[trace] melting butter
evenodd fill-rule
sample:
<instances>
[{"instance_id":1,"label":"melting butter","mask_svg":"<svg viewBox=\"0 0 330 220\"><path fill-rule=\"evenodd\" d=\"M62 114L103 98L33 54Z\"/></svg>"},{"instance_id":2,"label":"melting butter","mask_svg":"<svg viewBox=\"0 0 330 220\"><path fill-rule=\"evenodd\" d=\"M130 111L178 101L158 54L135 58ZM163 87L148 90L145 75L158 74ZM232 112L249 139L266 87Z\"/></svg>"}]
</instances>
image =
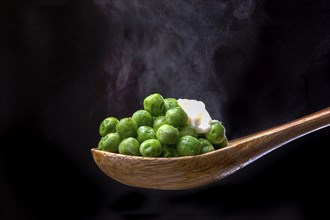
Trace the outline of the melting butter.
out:
<instances>
[{"instance_id":1,"label":"melting butter","mask_svg":"<svg viewBox=\"0 0 330 220\"><path fill-rule=\"evenodd\" d=\"M178 99L178 103L183 110L187 113L188 117L188 122L191 127L198 133L205 133L211 129L212 118L210 116L205 107L205 104L201 101L186 99Z\"/></svg>"}]
</instances>

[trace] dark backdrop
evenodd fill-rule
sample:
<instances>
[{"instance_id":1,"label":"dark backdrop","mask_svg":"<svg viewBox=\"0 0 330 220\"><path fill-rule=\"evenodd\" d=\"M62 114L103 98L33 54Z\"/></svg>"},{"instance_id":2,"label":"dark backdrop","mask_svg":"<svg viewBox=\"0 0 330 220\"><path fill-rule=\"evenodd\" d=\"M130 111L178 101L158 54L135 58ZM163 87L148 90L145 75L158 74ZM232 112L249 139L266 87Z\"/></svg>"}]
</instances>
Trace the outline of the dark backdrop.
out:
<instances>
[{"instance_id":1,"label":"dark backdrop","mask_svg":"<svg viewBox=\"0 0 330 220\"><path fill-rule=\"evenodd\" d=\"M326 203L329 193L328 168L329 128L318 131L286 145L221 181L198 189L181 191L163 191L140 189L122 185L105 176L94 164L90 152L99 140L98 127L103 118L111 115L120 118L130 115L140 107L144 96L156 91L167 97L180 97L200 99L204 101L212 116L222 121L226 128L227 136L232 139L274 126L330 106L330 4L326 1L259 1L255 0L209 1L49 1L0 1L0 86L1 140L0 163L0 219L118 219L178 219L318 219L328 214Z\"/></svg>"}]
</instances>

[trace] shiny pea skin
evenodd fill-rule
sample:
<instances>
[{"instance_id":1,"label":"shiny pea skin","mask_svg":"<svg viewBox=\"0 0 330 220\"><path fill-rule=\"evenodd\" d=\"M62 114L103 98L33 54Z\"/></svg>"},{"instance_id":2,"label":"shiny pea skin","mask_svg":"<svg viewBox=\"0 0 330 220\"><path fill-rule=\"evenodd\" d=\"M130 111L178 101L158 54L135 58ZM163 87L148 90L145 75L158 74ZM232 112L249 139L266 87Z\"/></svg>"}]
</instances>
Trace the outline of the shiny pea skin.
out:
<instances>
[{"instance_id":1,"label":"shiny pea skin","mask_svg":"<svg viewBox=\"0 0 330 220\"><path fill-rule=\"evenodd\" d=\"M182 137L183 136L189 135L194 137L197 138L198 138L198 134L196 132L190 125L187 125L183 127L179 127L180 136Z\"/></svg>"},{"instance_id":2,"label":"shiny pea skin","mask_svg":"<svg viewBox=\"0 0 330 220\"><path fill-rule=\"evenodd\" d=\"M215 150L214 146L207 140L203 138L199 138L199 139L201 146L200 154L202 154L210 152Z\"/></svg>"},{"instance_id":3,"label":"shiny pea skin","mask_svg":"<svg viewBox=\"0 0 330 220\"><path fill-rule=\"evenodd\" d=\"M153 125L153 118L151 114L148 111L144 110L138 110L132 115L132 119L136 122L137 126L138 127L143 126L147 126L152 127Z\"/></svg>"},{"instance_id":4,"label":"shiny pea skin","mask_svg":"<svg viewBox=\"0 0 330 220\"><path fill-rule=\"evenodd\" d=\"M159 116L154 119L153 128L157 131L159 127L165 124L166 124L166 117L164 116Z\"/></svg>"},{"instance_id":5,"label":"shiny pea skin","mask_svg":"<svg viewBox=\"0 0 330 220\"><path fill-rule=\"evenodd\" d=\"M141 143L140 148L140 154L145 157L157 157L161 155L163 148L160 142L156 139L148 139Z\"/></svg>"},{"instance_id":6,"label":"shiny pea skin","mask_svg":"<svg viewBox=\"0 0 330 220\"><path fill-rule=\"evenodd\" d=\"M226 136L225 136L223 140L222 140L220 144L214 144L214 148L217 149L219 149L227 146L228 144L228 140Z\"/></svg>"},{"instance_id":7,"label":"shiny pea skin","mask_svg":"<svg viewBox=\"0 0 330 220\"><path fill-rule=\"evenodd\" d=\"M119 153L122 154L127 155L140 156L140 149L139 151L140 144L137 139L136 139L132 137L129 137L121 141L118 148Z\"/></svg>"},{"instance_id":8,"label":"shiny pea skin","mask_svg":"<svg viewBox=\"0 0 330 220\"><path fill-rule=\"evenodd\" d=\"M165 113L170 109L175 107L179 107L179 105L176 99L172 98L166 98L164 99L165 109Z\"/></svg>"},{"instance_id":9,"label":"shiny pea skin","mask_svg":"<svg viewBox=\"0 0 330 220\"><path fill-rule=\"evenodd\" d=\"M186 125L188 121L188 116L186 112L180 107L176 107L169 109L166 113L166 122L171 125L175 127L182 127Z\"/></svg>"},{"instance_id":10,"label":"shiny pea skin","mask_svg":"<svg viewBox=\"0 0 330 220\"><path fill-rule=\"evenodd\" d=\"M118 151L119 144L120 144L122 140L118 133L110 133L103 137L102 137L98 145L98 147L101 151L102 150L110 152L117 153Z\"/></svg>"},{"instance_id":11,"label":"shiny pea skin","mask_svg":"<svg viewBox=\"0 0 330 220\"><path fill-rule=\"evenodd\" d=\"M190 156L197 155L200 153L201 147L199 140L197 138L187 135L180 138L177 144L177 150L181 156Z\"/></svg>"},{"instance_id":12,"label":"shiny pea skin","mask_svg":"<svg viewBox=\"0 0 330 220\"><path fill-rule=\"evenodd\" d=\"M206 132L205 136L207 140L213 144L220 144L223 140L225 136L225 130L221 122L217 121L212 121L211 125L211 129L207 132Z\"/></svg>"},{"instance_id":13,"label":"shiny pea skin","mask_svg":"<svg viewBox=\"0 0 330 220\"><path fill-rule=\"evenodd\" d=\"M159 140L161 144L168 145L173 145L177 143L179 139L180 135L179 131L174 127L170 125L166 124L164 124L157 130L156 135L157 139Z\"/></svg>"},{"instance_id":14,"label":"shiny pea skin","mask_svg":"<svg viewBox=\"0 0 330 220\"><path fill-rule=\"evenodd\" d=\"M99 134L103 137L110 133L112 133L116 132L116 126L119 121L117 118L113 117L109 117L105 119L104 119L101 123L99 127Z\"/></svg>"},{"instance_id":15,"label":"shiny pea skin","mask_svg":"<svg viewBox=\"0 0 330 220\"><path fill-rule=\"evenodd\" d=\"M140 143L141 143L146 140L150 139L154 139L156 138L156 134L155 129L151 128L153 127L146 126L142 126L137 129L137 138Z\"/></svg>"},{"instance_id":16,"label":"shiny pea skin","mask_svg":"<svg viewBox=\"0 0 330 220\"><path fill-rule=\"evenodd\" d=\"M145 98L143 103L144 107L144 109L148 111L153 116L158 116L163 114L164 112L165 105L163 97L159 94L157 93L155 93L150 95Z\"/></svg>"},{"instance_id":17,"label":"shiny pea skin","mask_svg":"<svg viewBox=\"0 0 330 220\"><path fill-rule=\"evenodd\" d=\"M136 137L137 135L137 125L135 121L131 118L124 118L120 120L116 126L117 133L124 139L130 137Z\"/></svg>"}]
</instances>

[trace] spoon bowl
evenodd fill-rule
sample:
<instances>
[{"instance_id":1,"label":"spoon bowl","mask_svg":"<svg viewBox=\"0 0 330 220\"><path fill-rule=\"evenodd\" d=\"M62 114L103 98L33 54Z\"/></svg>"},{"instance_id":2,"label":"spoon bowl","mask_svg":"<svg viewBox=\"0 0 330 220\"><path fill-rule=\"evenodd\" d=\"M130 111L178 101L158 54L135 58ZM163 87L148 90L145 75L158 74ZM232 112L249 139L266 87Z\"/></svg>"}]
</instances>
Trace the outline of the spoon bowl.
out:
<instances>
[{"instance_id":1,"label":"spoon bowl","mask_svg":"<svg viewBox=\"0 0 330 220\"><path fill-rule=\"evenodd\" d=\"M260 132L241 138L229 142L228 146L208 153L194 156L189 156L170 158L155 158L135 156L130 156L98 150L96 147L91 150L94 160L99 168L107 175L113 179L124 184L136 187L166 190L179 190L195 188L212 183L219 180L244 167L257 159L283 145L302 136L330 125L330 107L288 123Z\"/></svg>"}]
</instances>

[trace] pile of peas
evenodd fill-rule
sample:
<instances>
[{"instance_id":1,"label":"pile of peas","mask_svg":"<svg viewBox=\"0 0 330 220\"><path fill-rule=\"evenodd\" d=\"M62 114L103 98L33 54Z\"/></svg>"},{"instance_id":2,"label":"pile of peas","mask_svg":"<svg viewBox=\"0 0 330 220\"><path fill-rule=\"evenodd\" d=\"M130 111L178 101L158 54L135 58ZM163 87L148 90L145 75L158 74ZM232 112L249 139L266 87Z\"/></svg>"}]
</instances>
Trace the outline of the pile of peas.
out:
<instances>
[{"instance_id":1,"label":"pile of peas","mask_svg":"<svg viewBox=\"0 0 330 220\"><path fill-rule=\"evenodd\" d=\"M131 117L123 118L120 120L114 117L109 117L103 120L99 127L99 131L101 138L98 144L98 149L115 153L138 156L151 157L172 157L189 156L207 153L226 146L228 142L225 134L225 130L220 121L212 120L211 129L205 133L197 134L194 129L190 126L187 114L179 105L176 99L172 98L163 98L158 92L145 97L143 104L144 108L135 112Z\"/></svg>"}]
</instances>

